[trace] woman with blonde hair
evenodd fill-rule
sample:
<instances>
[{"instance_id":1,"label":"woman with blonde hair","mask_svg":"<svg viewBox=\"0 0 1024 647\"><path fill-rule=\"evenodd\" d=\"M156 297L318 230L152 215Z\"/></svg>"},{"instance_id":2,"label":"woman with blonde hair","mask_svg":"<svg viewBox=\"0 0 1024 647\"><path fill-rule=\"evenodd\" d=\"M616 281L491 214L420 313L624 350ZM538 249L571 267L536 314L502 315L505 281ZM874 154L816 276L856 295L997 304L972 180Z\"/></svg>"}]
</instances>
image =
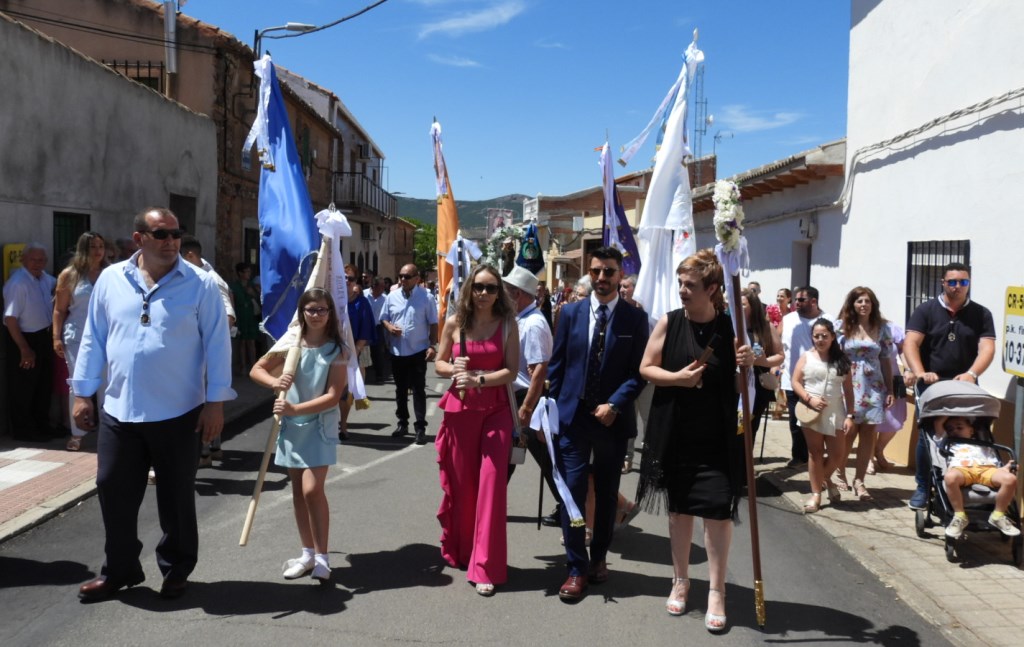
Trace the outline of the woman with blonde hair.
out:
<instances>
[{"instance_id":1,"label":"woman with blonde hair","mask_svg":"<svg viewBox=\"0 0 1024 647\"><path fill-rule=\"evenodd\" d=\"M53 348L57 356L65 360L69 375L73 375L75 363L84 329L93 287L100 273L109 265L106 254L106 243L102 236L96 232L88 231L80 235L76 244L75 251L68 265L58 276L54 297L53 324ZM81 441L87 432L79 428L72 417L70 422L72 434L66 445L67 451L80 451ZM69 407L73 407L74 395L69 395Z\"/></svg>"},{"instance_id":2,"label":"woman with blonde hair","mask_svg":"<svg viewBox=\"0 0 1024 647\"><path fill-rule=\"evenodd\" d=\"M711 249L703 249L683 261L676 270L682 307L661 317L651 335L641 365L640 375L655 385L636 501L645 501L645 509L659 510L663 501L667 504L674 575L666 609L670 615L684 615L690 590L689 570L691 541L696 517L703 519L705 549L708 557L709 585L705 626L712 634L726 630L726 574L733 520L744 480L743 436L736 434L739 387L736 365L751 366L755 358L750 346L736 340L723 298L724 271Z\"/></svg>"},{"instance_id":3,"label":"woman with blonde hair","mask_svg":"<svg viewBox=\"0 0 1024 647\"><path fill-rule=\"evenodd\" d=\"M490 265L479 265L472 270L460 291L454 314L445 321L434 367L438 375L453 381L439 403L444 415L435 442L443 496L437 515L442 530L440 540L442 556L451 567L467 569L467 579L481 596L492 596L496 586L507 581L507 477L514 422L508 387L516 378L519 365L519 343L514 306L505 291L500 272Z\"/></svg>"}]
</instances>

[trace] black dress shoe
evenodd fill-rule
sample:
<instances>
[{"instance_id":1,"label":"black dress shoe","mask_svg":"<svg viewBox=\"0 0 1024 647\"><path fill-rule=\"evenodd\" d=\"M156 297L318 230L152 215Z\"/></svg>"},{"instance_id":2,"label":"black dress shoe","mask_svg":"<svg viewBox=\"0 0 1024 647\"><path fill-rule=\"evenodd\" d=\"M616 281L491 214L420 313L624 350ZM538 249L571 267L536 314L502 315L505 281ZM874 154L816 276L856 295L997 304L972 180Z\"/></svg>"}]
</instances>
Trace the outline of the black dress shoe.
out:
<instances>
[{"instance_id":1,"label":"black dress shoe","mask_svg":"<svg viewBox=\"0 0 1024 647\"><path fill-rule=\"evenodd\" d=\"M81 585L78 596L83 603L89 603L96 602L108 599L113 596L121 589L126 587L130 587L142 582L144 578L139 578L133 581L125 581L113 579L104 576L100 576Z\"/></svg>"},{"instance_id":2,"label":"black dress shoe","mask_svg":"<svg viewBox=\"0 0 1024 647\"><path fill-rule=\"evenodd\" d=\"M160 597L166 599L175 599L181 597L186 591L188 584L188 580L186 576L182 576L170 575L164 579L163 583L160 590Z\"/></svg>"},{"instance_id":3,"label":"black dress shoe","mask_svg":"<svg viewBox=\"0 0 1024 647\"><path fill-rule=\"evenodd\" d=\"M420 445L426 444L425 429L417 429L415 435L415 444Z\"/></svg>"},{"instance_id":4,"label":"black dress shoe","mask_svg":"<svg viewBox=\"0 0 1024 647\"><path fill-rule=\"evenodd\" d=\"M409 433L408 424L399 424L394 432L392 432L391 436L397 438L407 435Z\"/></svg>"},{"instance_id":5,"label":"black dress shoe","mask_svg":"<svg viewBox=\"0 0 1024 647\"><path fill-rule=\"evenodd\" d=\"M561 525L561 507L557 505L550 514L542 518L541 521L542 525L550 527L557 527Z\"/></svg>"}]
</instances>

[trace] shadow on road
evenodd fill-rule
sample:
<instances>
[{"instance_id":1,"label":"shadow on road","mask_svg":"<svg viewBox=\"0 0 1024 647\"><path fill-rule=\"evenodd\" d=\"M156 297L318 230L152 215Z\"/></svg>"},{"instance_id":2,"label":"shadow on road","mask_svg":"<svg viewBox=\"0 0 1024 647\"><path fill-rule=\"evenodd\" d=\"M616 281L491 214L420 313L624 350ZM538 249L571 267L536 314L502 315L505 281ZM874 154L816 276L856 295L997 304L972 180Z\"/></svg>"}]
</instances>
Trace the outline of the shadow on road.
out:
<instances>
[{"instance_id":1,"label":"shadow on road","mask_svg":"<svg viewBox=\"0 0 1024 647\"><path fill-rule=\"evenodd\" d=\"M331 577L334 581L357 593L426 586L430 587L445 586L453 583L453 577L442 572L446 565L441 556L437 546L425 544L408 544L396 550L371 553L354 553L345 555L346 567L334 567Z\"/></svg>"},{"instance_id":2,"label":"shadow on road","mask_svg":"<svg viewBox=\"0 0 1024 647\"><path fill-rule=\"evenodd\" d=\"M96 573L83 564L66 560L47 562L15 557L8 557L0 556L0 590L26 586L80 584L95 577Z\"/></svg>"},{"instance_id":3,"label":"shadow on road","mask_svg":"<svg viewBox=\"0 0 1024 647\"><path fill-rule=\"evenodd\" d=\"M323 616L342 612L353 596L352 592L337 587L335 576L330 584L320 584L310 579L297 580L293 582L223 581L213 582L191 582L185 595L179 599L169 601L161 598L151 589L136 587L120 593L117 599L127 605L152 612L163 613L195 608L201 609L207 614L219 616L236 616L274 614L275 619L299 613L309 613Z\"/></svg>"}]
</instances>

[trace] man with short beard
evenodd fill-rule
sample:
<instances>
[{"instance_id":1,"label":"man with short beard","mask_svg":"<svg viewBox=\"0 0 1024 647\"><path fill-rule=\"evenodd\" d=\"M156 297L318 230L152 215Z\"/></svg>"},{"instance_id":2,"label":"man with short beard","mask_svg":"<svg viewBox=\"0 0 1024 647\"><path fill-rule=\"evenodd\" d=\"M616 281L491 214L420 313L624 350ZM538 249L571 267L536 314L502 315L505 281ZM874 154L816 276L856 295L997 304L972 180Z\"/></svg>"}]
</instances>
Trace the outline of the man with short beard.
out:
<instances>
[{"instance_id":1,"label":"man with short beard","mask_svg":"<svg viewBox=\"0 0 1024 647\"><path fill-rule=\"evenodd\" d=\"M811 330L815 321L821 317L831 321L831 317L820 309L818 303L819 292L815 287L808 286L797 289L794 301L796 309L782 318L782 342L785 359L782 368L782 388L786 394L789 414L789 423L792 440L791 460L786 465L791 468L797 468L805 466L808 460L808 452L803 433L795 414L795 408L799 400L792 388L792 375L800 356L812 347Z\"/></svg>"}]
</instances>

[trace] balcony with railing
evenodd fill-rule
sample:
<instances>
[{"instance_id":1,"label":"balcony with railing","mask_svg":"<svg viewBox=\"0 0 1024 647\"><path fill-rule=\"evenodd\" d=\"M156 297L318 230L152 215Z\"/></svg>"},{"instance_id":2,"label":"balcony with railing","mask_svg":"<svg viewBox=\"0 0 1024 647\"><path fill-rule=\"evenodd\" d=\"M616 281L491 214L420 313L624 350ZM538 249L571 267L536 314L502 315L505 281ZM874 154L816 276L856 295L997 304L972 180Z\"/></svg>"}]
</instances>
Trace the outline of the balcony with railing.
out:
<instances>
[{"instance_id":1,"label":"balcony with railing","mask_svg":"<svg viewBox=\"0 0 1024 647\"><path fill-rule=\"evenodd\" d=\"M334 172L333 177L333 202L340 208L344 208L374 212L384 218L391 219L397 217L397 198L385 190L378 184L361 173L343 172Z\"/></svg>"}]
</instances>

